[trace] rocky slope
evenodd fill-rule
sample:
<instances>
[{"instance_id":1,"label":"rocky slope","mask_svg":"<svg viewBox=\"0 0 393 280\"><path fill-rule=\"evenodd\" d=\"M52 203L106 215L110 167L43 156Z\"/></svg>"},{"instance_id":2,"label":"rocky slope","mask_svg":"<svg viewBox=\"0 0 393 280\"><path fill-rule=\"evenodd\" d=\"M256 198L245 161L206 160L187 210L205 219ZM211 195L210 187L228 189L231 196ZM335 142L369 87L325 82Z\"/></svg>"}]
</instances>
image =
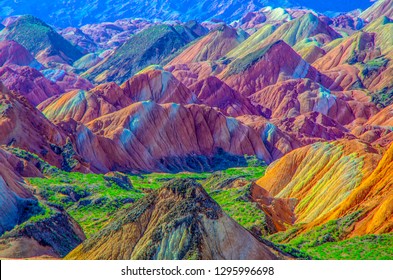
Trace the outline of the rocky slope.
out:
<instances>
[{"instance_id":1,"label":"rocky slope","mask_svg":"<svg viewBox=\"0 0 393 280\"><path fill-rule=\"evenodd\" d=\"M69 142L65 133L55 125L45 118L43 114L30 104L24 97L11 93L0 83L0 144L23 149L35 154L42 158L53 165L70 171L73 170L87 171L86 167L81 164L82 160L75 152L71 143Z\"/></svg>"},{"instance_id":2,"label":"rocky slope","mask_svg":"<svg viewBox=\"0 0 393 280\"><path fill-rule=\"evenodd\" d=\"M120 47L111 55L101 63L86 72L85 75L88 79L101 83L107 81L112 81L120 83L124 82L136 73L146 67L152 64L159 64L172 54L177 50L198 37L199 36L187 27L182 25L169 26L171 25L160 24L146 29L135 35Z\"/></svg>"},{"instance_id":3,"label":"rocky slope","mask_svg":"<svg viewBox=\"0 0 393 280\"><path fill-rule=\"evenodd\" d=\"M329 87L332 83L330 79L320 73L305 61L288 45L283 41L278 41L249 54L242 58L238 58L232 61L218 77L220 78L230 86L244 95L248 96L262 89L267 86L277 83L277 82L295 78L307 78L320 83Z\"/></svg>"},{"instance_id":4,"label":"rocky slope","mask_svg":"<svg viewBox=\"0 0 393 280\"><path fill-rule=\"evenodd\" d=\"M2 195L0 197L0 236L6 231L11 230L16 225L28 219L33 213L29 213L29 211L34 212L34 209L38 204L32 193L27 189L27 186L22 177L21 173L24 175L41 176L40 172L32 166L14 156L0 147L0 190Z\"/></svg>"},{"instance_id":5,"label":"rocky slope","mask_svg":"<svg viewBox=\"0 0 393 280\"><path fill-rule=\"evenodd\" d=\"M293 199L297 202L294 208L294 213L296 217L295 224L312 223L322 217L330 216L329 220L334 218L330 217L334 211L341 203L345 204L349 197L354 195L358 192L362 182L371 175L381 157L378 151L366 144L353 139L352 141L342 141L327 143L317 143L293 151L271 165L268 169L265 176L256 182L259 186L269 192L272 197L287 199Z\"/></svg>"},{"instance_id":6,"label":"rocky slope","mask_svg":"<svg viewBox=\"0 0 393 280\"><path fill-rule=\"evenodd\" d=\"M244 155L254 155L267 162L271 162L271 157L258 134L252 129L233 118L227 117L208 106L194 105L185 106L172 103L160 105L150 101L143 101L131 105L123 109L96 119L87 124L87 128L83 126L74 126L73 132L77 137L77 151L93 166L99 166L103 171L108 170L163 171L177 172L182 170L197 171L207 171L245 164ZM95 146L94 153L89 147Z\"/></svg>"},{"instance_id":7,"label":"rocky slope","mask_svg":"<svg viewBox=\"0 0 393 280\"><path fill-rule=\"evenodd\" d=\"M28 50L27 50L21 45L14 41L9 41L5 40L0 42L0 67L11 64L22 66L30 66L34 68L41 68L41 66L33 57Z\"/></svg>"},{"instance_id":8,"label":"rocky slope","mask_svg":"<svg viewBox=\"0 0 393 280\"><path fill-rule=\"evenodd\" d=\"M60 35L52 28L39 19L29 15L19 17L12 23L6 26L0 33L0 40L14 40L23 46L36 56L37 60L44 65L48 65L51 63L71 63L81 57L83 54Z\"/></svg>"},{"instance_id":9,"label":"rocky slope","mask_svg":"<svg viewBox=\"0 0 393 280\"><path fill-rule=\"evenodd\" d=\"M367 21L370 22L382 16L386 16L391 18L393 15L393 1L391 0L378 0L369 8L363 12L360 16L361 17Z\"/></svg>"},{"instance_id":10,"label":"rocky slope","mask_svg":"<svg viewBox=\"0 0 393 280\"><path fill-rule=\"evenodd\" d=\"M156 66L150 66L128 80L121 86L125 96L129 97L133 102L137 102L150 100L159 103L167 103L188 104L195 103L197 100L196 95L183 84L174 77L172 73L165 71L162 67Z\"/></svg>"},{"instance_id":11,"label":"rocky slope","mask_svg":"<svg viewBox=\"0 0 393 280\"><path fill-rule=\"evenodd\" d=\"M182 53L170 62L169 64L173 65L178 64L185 64L195 62L211 60L217 60L224 56L231 50L236 47L246 39L248 35L244 32L235 29L227 25L223 24L223 25L216 28L207 35L202 38L182 52Z\"/></svg>"},{"instance_id":12,"label":"rocky slope","mask_svg":"<svg viewBox=\"0 0 393 280\"><path fill-rule=\"evenodd\" d=\"M260 109L256 106L252 105L250 101L246 98L238 93L216 77L212 76L198 82L190 86L190 88L196 95L199 101L204 104L208 106L218 108L220 111L229 116L236 117L244 115L257 115L261 114Z\"/></svg>"},{"instance_id":13,"label":"rocky slope","mask_svg":"<svg viewBox=\"0 0 393 280\"><path fill-rule=\"evenodd\" d=\"M59 258L63 257L73 249L85 240L85 235L80 227L69 215L64 212L60 212L57 210L51 209L52 213L48 217L42 218L37 221L29 221L7 233L0 238L0 257L17 259L26 258Z\"/></svg>"},{"instance_id":14,"label":"rocky slope","mask_svg":"<svg viewBox=\"0 0 393 280\"><path fill-rule=\"evenodd\" d=\"M66 259L182 259L285 259L290 257L257 239L249 232L240 226L223 212L216 202L212 200L200 185L190 179L179 179L168 182L159 190L140 200L132 208L119 212L115 221L67 255Z\"/></svg>"},{"instance_id":15,"label":"rocky slope","mask_svg":"<svg viewBox=\"0 0 393 280\"><path fill-rule=\"evenodd\" d=\"M48 99L39 105L38 107L49 120L57 122L71 118L76 121L86 123L104 115L117 111L132 104L131 99L123 93L122 89L116 83L105 83L107 84L102 84L88 91L80 90L76 90Z\"/></svg>"}]
</instances>

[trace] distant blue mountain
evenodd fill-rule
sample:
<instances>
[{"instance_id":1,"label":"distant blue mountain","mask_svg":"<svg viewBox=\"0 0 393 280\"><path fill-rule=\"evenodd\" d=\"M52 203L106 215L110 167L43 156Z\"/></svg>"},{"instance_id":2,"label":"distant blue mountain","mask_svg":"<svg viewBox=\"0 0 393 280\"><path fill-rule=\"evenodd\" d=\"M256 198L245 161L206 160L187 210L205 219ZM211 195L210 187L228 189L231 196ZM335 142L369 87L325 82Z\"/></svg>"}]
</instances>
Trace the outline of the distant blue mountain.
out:
<instances>
[{"instance_id":1,"label":"distant blue mountain","mask_svg":"<svg viewBox=\"0 0 393 280\"><path fill-rule=\"evenodd\" d=\"M328 0L324 1L312 0L297 0L298 3L305 6L320 12L330 11L341 12L346 12L351 11L357 9L362 9L362 10L366 9L372 5L374 3L370 0Z\"/></svg>"},{"instance_id":2,"label":"distant blue mountain","mask_svg":"<svg viewBox=\"0 0 393 280\"><path fill-rule=\"evenodd\" d=\"M6 0L0 0L0 17L3 18L12 15L30 14L40 18L46 22L60 27L73 26L78 26L89 23L108 21L113 21L122 18L133 18L137 17L142 18L168 20L178 19L184 21L192 19L196 19L201 21L213 18L219 18L227 21L231 21L239 18L248 12L257 10L265 6L282 7L292 7L303 5L319 11L347 11L359 8L366 8L371 4L369 0L326 0L322 1L310 0L154 0L81 0L75 1L53 0L20 0L16 1Z\"/></svg>"}]
</instances>

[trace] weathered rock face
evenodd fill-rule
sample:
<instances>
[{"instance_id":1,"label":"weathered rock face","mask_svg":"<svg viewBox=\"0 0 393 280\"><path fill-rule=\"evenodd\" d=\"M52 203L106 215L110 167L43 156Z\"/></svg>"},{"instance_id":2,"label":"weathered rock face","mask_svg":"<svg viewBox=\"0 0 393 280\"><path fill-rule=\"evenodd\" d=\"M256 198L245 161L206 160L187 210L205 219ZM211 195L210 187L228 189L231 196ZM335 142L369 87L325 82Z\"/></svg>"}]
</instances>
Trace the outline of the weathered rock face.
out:
<instances>
[{"instance_id":1,"label":"weathered rock face","mask_svg":"<svg viewBox=\"0 0 393 280\"><path fill-rule=\"evenodd\" d=\"M264 145L260 136L252 129L233 118L227 117L210 107L198 105L190 105L184 106L173 103L161 105L150 101L145 101L133 104L123 109L96 119L87 124L88 129L80 127L76 135L78 152L93 166L99 161L107 171L115 169L119 170L162 171L176 172L182 170L199 171L225 168L229 166L244 164L244 154L255 155L267 162L272 160ZM90 152L88 147L94 147L94 153Z\"/></svg>"},{"instance_id":2,"label":"weathered rock face","mask_svg":"<svg viewBox=\"0 0 393 280\"><path fill-rule=\"evenodd\" d=\"M12 64L0 67L0 77L1 81L7 88L24 96L35 106L48 99L56 95L75 89L75 88L87 90L93 87L91 83L84 79L72 73L68 73L64 70L58 70L46 69L41 72L34 68L27 66L20 66Z\"/></svg>"},{"instance_id":3,"label":"weathered rock face","mask_svg":"<svg viewBox=\"0 0 393 280\"><path fill-rule=\"evenodd\" d=\"M376 150L367 144L362 143L357 140L347 141L342 141L327 143L316 143L293 151L269 166L265 176L256 182L257 184L269 192L271 196L277 198L296 199L297 203L294 212L296 216L296 223L310 223L322 217L331 215L341 203L345 204L349 196L354 195L358 191L362 181L370 176L381 157ZM361 204L360 200L357 201Z\"/></svg>"},{"instance_id":4,"label":"weathered rock face","mask_svg":"<svg viewBox=\"0 0 393 280\"><path fill-rule=\"evenodd\" d=\"M379 112L369 119L366 124L369 125L373 125L389 127L389 126L392 127L393 125L393 105L390 105Z\"/></svg>"},{"instance_id":5,"label":"weathered rock face","mask_svg":"<svg viewBox=\"0 0 393 280\"><path fill-rule=\"evenodd\" d=\"M317 46L312 45L312 46L302 48L302 49L298 51L298 52L305 61L311 64L315 62L317 60L322 57L326 54L326 51L321 48Z\"/></svg>"},{"instance_id":6,"label":"weathered rock face","mask_svg":"<svg viewBox=\"0 0 393 280\"><path fill-rule=\"evenodd\" d=\"M267 17L266 14L260 11L256 12L252 11L254 12L250 12L243 16L240 20L236 21L231 24L238 28L242 28L244 30L256 29L261 26L261 25L267 21Z\"/></svg>"},{"instance_id":7,"label":"weathered rock face","mask_svg":"<svg viewBox=\"0 0 393 280\"><path fill-rule=\"evenodd\" d=\"M392 18L393 16L393 1L391 0L379 0L369 8L363 12L360 16L362 18L369 22L370 22L377 19L382 16L384 16Z\"/></svg>"},{"instance_id":8,"label":"weathered rock face","mask_svg":"<svg viewBox=\"0 0 393 280\"><path fill-rule=\"evenodd\" d=\"M150 100L159 103L169 103L186 104L195 103L197 100L196 96L183 84L176 79L170 72L165 71L159 66L151 66L136 75L124 83L121 87L124 91L124 95L131 99L134 102L145 101Z\"/></svg>"},{"instance_id":9,"label":"weathered rock face","mask_svg":"<svg viewBox=\"0 0 393 280\"><path fill-rule=\"evenodd\" d=\"M97 45L90 36L84 33L81 29L73 27L69 27L64 29L60 30L59 34L63 36L63 37L74 45L79 46L83 51L83 53L88 53L97 51L98 47Z\"/></svg>"},{"instance_id":10,"label":"weathered rock face","mask_svg":"<svg viewBox=\"0 0 393 280\"><path fill-rule=\"evenodd\" d=\"M393 105L390 105L379 112L372 117L363 125L355 126L351 131L354 135L360 139L369 143L373 143L373 145L377 145L386 147L392 143L393 139L393 133L392 129L393 123Z\"/></svg>"},{"instance_id":11,"label":"weathered rock face","mask_svg":"<svg viewBox=\"0 0 393 280\"><path fill-rule=\"evenodd\" d=\"M341 139L345 138L350 139L356 138L348 132L350 131L332 119L320 113L316 112L309 112L295 117L283 119L282 120L278 119L272 120L273 124L281 129L281 131L289 135L294 139L296 139L304 145L322 141L328 141Z\"/></svg>"},{"instance_id":12,"label":"weathered rock face","mask_svg":"<svg viewBox=\"0 0 393 280\"><path fill-rule=\"evenodd\" d=\"M45 257L58 258L63 257L86 239L86 238L80 226L65 212L55 212L49 217L36 222L28 222L20 228L17 228L6 234L0 239L0 257L5 258L30 258Z\"/></svg>"},{"instance_id":13,"label":"weathered rock face","mask_svg":"<svg viewBox=\"0 0 393 280\"><path fill-rule=\"evenodd\" d=\"M0 68L0 78L2 83L10 90L15 91L24 96L34 105L37 105L43 101L53 96L62 92L59 86L55 83L45 78L45 76L35 69L30 67L24 66L8 65L10 66L4 66Z\"/></svg>"},{"instance_id":14,"label":"weathered rock face","mask_svg":"<svg viewBox=\"0 0 393 280\"><path fill-rule=\"evenodd\" d=\"M270 121L260 116L255 116L245 115L237 118L237 119L254 129L261 137L267 149L271 155L274 160L280 158L291 151L304 145L301 141L303 139L297 139L292 137L288 133L284 132Z\"/></svg>"},{"instance_id":15,"label":"weathered rock face","mask_svg":"<svg viewBox=\"0 0 393 280\"><path fill-rule=\"evenodd\" d=\"M37 203L31 192L27 190L25 182L18 171L23 167L24 162L16 158L16 157L0 148L0 227L0 236L6 231L11 230L14 226L28 218L29 214L28 211L32 209ZM29 165L30 170L34 175L39 176L39 172Z\"/></svg>"},{"instance_id":16,"label":"weathered rock face","mask_svg":"<svg viewBox=\"0 0 393 280\"><path fill-rule=\"evenodd\" d=\"M286 23L281 26L269 37L266 39L270 42L274 42L278 40L282 40L291 46L293 46L304 39L313 37L317 41L322 44L324 44L341 37L338 33L331 28L326 22L322 20L317 16L312 13L307 13L300 17L290 21Z\"/></svg>"},{"instance_id":17,"label":"weathered rock face","mask_svg":"<svg viewBox=\"0 0 393 280\"><path fill-rule=\"evenodd\" d=\"M0 33L0 39L5 40L13 40L24 46L27 50L35 56L40 63L47 66L53 63L69 64L83 56L81 52L69 42L60 35L52 28L43 22L41 20L30 15L25 15L16 18L14 21L9 23Z\"/></svg>"},{"instance_id":18,"label":"weathered rock face","mask_svg":"<svg viewBox=\"0 0 393 280\"><path fill-rule=\"evenodd\" d=\"M62 93L70 91L76 89L88 90L94 87L93 86L88 80L87 80L75 74L62 69L47 69L42 71L45 77L51 81L56 83L60 88Z\"/></svg>"},{"instance_id":19,"label":"weathered rock face","mask_svg":"<svg viewBox=\"0 0 393 280\"><path fill-rule=\"evenodd\" d=\"M393 84L390 78L393 68L391 63L392 57L392 42L389 35L393 29L393 23L390 18L382 17L365 26L362 30L361 30L327 48L327 54L314 62L313 66L334 80L334 87L338 86L343 89L349 90L356 89L366 89L371 92L381 91L385 91L392 88Z\"/></svg>"},{"instance_id":20,"label":"weathered rock face","mask_svg":"<svg viewBox=\"0 0 393 280\"><path fill-rule=\"evenodd\" d=\"M16 95L10 92L0 83L0 144L23 149L33 153L37 155L49 163L60 168L67 170L78 170L86 172L87 168L80 164L81 160L73 150L72 144L68 142L66 134L44 117L44 115L28 102L24 97Z\"/></svg>"},{"instance_id":21,"label":"weathered rock face","mask_svg":"<svg viewBox=\"0 0 393 280\"><path fill-rule=\"evenodd\" d=\"M321 70L329 70L340 65L345 64L353 64L357 62L364 62L373 58L381 54L379 49L379 54L375 47L375 34L364 32L360 32L353 35L344 41L336 47L327 53L326 55L315 62L314 65L317 69Z\"/></svg>"},{"instance_id":22,"label":"weathered rock face","mask_svg":"<svg viewBox=\"0 0 393 280\"><path fill-rule=\"evenodd\" d=\"M225 65L221 65L214 62L198 62L194 63L185 64L169 65L164 68L169 71L180 81L185 85L189 87L197 82L207 78L214 75L215 72L220 73L221 70L225 68Z\"/></svg>"},{"instance_id":23,"label":"weathered rock face","mask_svg":"<svg viewBox=\"0 0 393 280\"><path fill-rule=\"evenodd\" d=\"M293 198L276 198L270 195L270 193L258 185L254 183L252 183L250 191L251 195L251 200L257 203L266 215L267 224L269 229L269 233L275 233L279 231L285 231L287 226L288 225L292 225L296 221L296 217L294 211L295 207L297 203L297 200Z\"/></svg>"},{"instance_id":24,"label":"weathered rock face","mask_svg":"<svg viewBox=\"0 0 393 280\"><path fill-rule=\"evenodd\" d=\"M21 45L14 41L6 41L0 41L0 67L11 64L22 66L40 67L40 65L28 51Z\"/></svg>"},{"instance_id":25,"label":"weathered rock face","mask_svg":"<svg viewBox=\"0 0 393 280\"><path fill-rule=\"evenodd\" d=\"M128 96L124 95L123 91L119 86L114 83L108 83L97 86L89 91L80 90L76 90L63 94L56 98L49 99L38 106L38 107L49 120L59 122L71 118L82 123L86 123L94 119L121 109L130 105L133 101Z\"/></svg>"},{"instance_id":26,"label":"weathered rock face","mask_svg":"<svg viewBox=\"0 0 393 280\"><path fill-rule=\"evenodd\" d=\"M392 205L393 197L392 185L393 179L393 173L390 171L393 166L393 145L386 151L378 165L370 175L365 177L362 183L350 193L348 197L329 215L327 215L320 220L325 221L345 216L354 212L361 211L360 217L351 234L352 236L368 234L381 234L393 231L393 203Z\"/></svg>"},{"instance_id":27,"label":"weathered rock face","mask_svg":"<svg viewBox=\"0 0 393 280\"><path fill-rule=\"evenodd\" d=\"M114 51L114 53L106 58L103 62L88 70L84 76L93 81L99 83L113 81L119 83L124 83L136 73L150 65L155 64L160 64L179 49L199 36L187 27L183 25L170 26L170 25L161 24L150 27L138 33Z\"/></svg>"},{"instance_id":28,"label":"weathered rock face","mask_svg":"<svg viewBox=\"0 0 393 280\"><path fill-rule=\"evenodd\" d=\"M208 78L194 84L190 88L197 96L199 101L204 104L211 107L216 107L226 115L236 117L243 115L260 115L260 110L257 106L253 106L249 100L231 88L223 82L214 76L213 76Z\"/></svg>"},{"instance_id":29,"label":"weathered rock face","mask_svg":"<svg viewBox=\"0 0 393 280\"><path fill-rule=\"evenodd\" d=\"M200 185L189 179L171 180L159 190L140 200L131 208L118 214L115 221L67 255L66 259L173 259L282 259L290 257L256 239L253 235L239 225L222 211L216 202L212 200Z\"/></svg>"},{"instance_id":30,"label":"weathered rock face","mask_svg":"<svg viewBox=\"0 0 393 280\"><path fill-rule=\"evenodd\" d=\"M283 119L284 118L293 118L306 113L313 112L317 112L329 117L342 125L346 125L350 124L356 120L363 120L363 122L379 111L371 102L358 101L356 96L350 96L351 93L341 92L332 92L319 84L307 79L297 79L282 82L269 86L258 92L250 96L251 102L267 108L272 111L271 118Z\"/></svg>"},{"instance_id":31,"label":"weathered rock face","mask_svg":"<svg viewBox=\"0 0 393 280\"><path fill-rule=\"evenodd\" d=\"M364 21L360 18L356 16L349 13L350 14L342 14L331 19L331 26L336 30L342 31L346 32L350 34L350 33L360 29L365 25Z\"/></svg>"},{"instance_id":32,"label":"weathered rock face","mask_svg":"<svg viewBox=\"0 0 393 280\"><path fill-rule=\"evenodd\" d=\"M225 25L220 26L182 52L175 58L169 63L170 65L183 64L210 60L214 61L219 59L225 55L231 50L237 46L247 38L247 33L242 33L231 27L224 24Z\"/></svg>"},{"instance_id":33,"label":"weathered rock face","mask_svg":"<svg viewBox=\"0 0 393 280\"><path fill-rule=\"evenodd\" d=\"M332 81L328 78L320 73L305 61L288 45L282 41L278 41L274 43L247 55L245 57L236 59L228 65L224 71L217 76L234 89L247 96L257 92L270 85L276 84L278 82L292 79L307 78L328 87L331 85Z\"/></svg>"}]
</instances>

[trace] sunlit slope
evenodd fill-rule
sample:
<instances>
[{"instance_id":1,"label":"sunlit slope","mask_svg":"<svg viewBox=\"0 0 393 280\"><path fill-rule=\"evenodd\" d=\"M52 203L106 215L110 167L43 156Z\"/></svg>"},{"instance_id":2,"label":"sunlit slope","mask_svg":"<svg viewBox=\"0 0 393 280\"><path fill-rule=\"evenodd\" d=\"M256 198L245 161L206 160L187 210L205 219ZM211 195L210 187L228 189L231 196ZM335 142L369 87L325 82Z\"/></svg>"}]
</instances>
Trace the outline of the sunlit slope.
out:
<instances>
[{"instance_id":1,"label":"sunlit slope","mask_svg":"<svg viewBox=\"0 0 393 280\"><path fill-rule=\"evenodd\" d=\"M285 156L274 163L269 167L265 176L256 182L258 185L270 192L272 196L279 198L294 198L298 201L295 209L296 223L309 223L322 216L330 212L337 206L344 201L348 200L349 195L357 189L362 181L370 175L380 158L376 150L365 144L355 140L353 141L340 141L329 143L318 143L295 150Z\"/></svg>"}]
</instances>

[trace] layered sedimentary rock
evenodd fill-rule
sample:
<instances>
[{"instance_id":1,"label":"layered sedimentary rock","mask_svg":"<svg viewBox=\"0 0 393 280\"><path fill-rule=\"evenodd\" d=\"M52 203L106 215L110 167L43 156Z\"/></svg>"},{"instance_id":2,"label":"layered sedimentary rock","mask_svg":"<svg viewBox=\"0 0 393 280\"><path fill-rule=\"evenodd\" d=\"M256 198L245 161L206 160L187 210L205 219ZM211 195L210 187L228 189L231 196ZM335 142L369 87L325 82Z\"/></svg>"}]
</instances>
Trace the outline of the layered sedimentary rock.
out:
<instances>
[{"instance_id":1,"label":"layered sedimentary rock","mask_svg":"<svg viewBox=\"0 0 393 280\"><path fill-rule=\"evenodd\" d=\"M269 192L273 197L280 198L294 198L297 202L294 212L296 216L296 223L309 223L330 213L339 205L344 202L357 191L362 181L371 175L381 157L378 152L370 146L357 140L350 141L342 141L327 143L316 143L293 151L271 165L268 169L265 176L256 182L257 184Z\"/></svg>"},{"instance_id":2,"label":"layered sedimentary rock","mask_svg":"<svg viewBox=\"0 0 393 280\"><path fill-rule=\"evenodd\" d=\"M62 92L61 88L55 83L49 80L41 73L37 70L33 68L26 66L22 66L10 65L8 66L4 66L0 68L0 75L1 81L9 90L15 91L24 96L34 105L37 105L43 101L53 96Z\"/></svg>"},{"instance_id":3,"label":"layered sedimentary rock","mask_svg":"<svg viewBox=\"0 0 393 280\"><path fill-rule=\"evenodd\" d=\"M199 101L204 104L211 107L216 107L225 114L229 116L235 117L243 115L257 115L261 114L259 106L253 106L249 100L231 88L223 82L216 77L212 76L193 84L190 88L197 96Z\"/></svg>"},{"instance_id":4,"label":"layered sedimentary rock","mask_svg":"<svg viewBox=\"0 0 393 280\"><path fill-rule=\"evenodd\" d=\"M360 100L356 93L346 92L334 92L309 79L294 79L276 83L275 85L266 87L262 90L250 96L251 102L268 108L271 112L271 117L280 119L287 118L296 117L302 114L312 112L318 112L334 120L343 125L348 125L355 121L365 121L378 112L376 106L366 100Z\"/></svg>"},{"instance_id":5,"label":"layered sedimentary rock","mask_svg":"<svg viewBox=\"0 0 393 280\"><path fill-rule=\"evenodd\" d=\"M0 144L23 149L35 154L55 166L68 170L77 170L86 171L86 167L80 164L81 160L75 152L72 145L67 138L67 135L47 119L44 116L44 115L33 106L23 97L10 92L0 83Z\"/></svg>"},{"instance_id":6,"label":"layered sedimentary rock","mask_svg":"<svg viewBox=\"0 0 393 280\"><path fill-rule=\"evenodd\" d=\"M360 16L362 18L369 22L370 22L382 16L392 17L393 15L393 1L391 0L378 0L372 6L364 11Z\"/></svg>"},{"instance_id":7,"label":"layered sedimentary rock","mask_svg":"<svg viewBox=\"0 0 393 280\"><path fill-rule=\"evenodd\" d=\"M71 118L82 123L86 123L104 115L117 111L132 104L132 100L128 96L124 95L123 91L116 83L108 83L97 86L89 91L80 90L76 90L66 93L54 98L49 99L38 106L39 109L42 110L45 116L52 121L57 121L57 122Z\"/></svg>"},{"instance_id":8,"label":"layered sedimentary rock","mask_svg":"<svg viewBox=\"0 0 393 280\"><path fill-rule=\"evenodd\" d=\"M230 218L223 212L217 203L210 198L200 184L188 179L170 181L159 190L140 200L131 208L117 214L115 221L67 255L66 259L234 259L284 259L290 257L260 241Z\"/></svg>"},{"instance_id":9,"label":"layered sedimentary rock","mask_svg":"<svg viewBox=\"0 0 393 280\"><path fill-rule=\"evenodd\" d=\"M224 168L228 166L245 164L243 155L254 155L267 162L271 162L271 157L264 145L260 136L252 129L233 118L227 117L210 107L198 105L190 105L184 106L173 103L160 105L150 101L145 101L133 104L123 109L96 119L87 124L87 128L82 126L74 126L72 130L76 130L78 153L94 166L100 163L103 170L109 170L116 169L121 170L160 171L178 171L182 170L199 171ZM89 148L95 146L94 152Z\"/></svg>"},{"instance_id":10,"label":"layered sedimentary rock","mask_svg":"<svg viewBox=\"0 0 393 280\"><path fill-rule=\"evenodd\" d=\"M384 154L374 171L368 176L366 176L362 183L331 213L322 218L319 222L341 217L360 211L360 217L357 222L351 233L352 236L356 235L373 234L381 234L393 231L393 194L392 187L393 173L390 171L393 166L393 145L392 145Z\"/></svg>"},{"instance_id":11,"label":"layered sedimentary rock","mask_svg":"<svg viewBox=\"0 0 393 280\"><path fill-rule=\"evenodd\" d=\"M270 85L290 79L307 78L326 86L330 87L332 82L329 78L321 74L313 67L305 61L288 45L283 41L276 42L249 54L244 57L233 60L218 77L220 78L230 86L244 95L248 96Z\"/></svg>"},{"instance_id":12,"label":"layered sedimentary rock","mask_svg":"<svg viewBox=\"0 0 393 280\"><path fill-rule=\"evenodd\" d=\"M13 64L21 66L28 66L40 68L40 64L35 60L28 50L27 50L21 45L14 41L9 41L5 40L0 42L0 67L6 65Z\"/></svg>"},{"instance_id":13,"label":"layered sedimentary rock","mask_svg":"<svg viewBox=\"0 0 393 280\"><path fill-rule=\"evenodd\" d=\"M28 189L26 184L18 171L23 168L24 162L11 154L0 148L0 225L0 236L6 231L11 230L16 225L22 222L28 218L30 214L29 211L33 206L37 204L36 200ZM34 170L34 167L29 166L31 176L32 175L40 176L41 175L38 170Z\"/></svg>"},{"instance_id":14,"label":"layered sedimentary rock","mask_svg":"<svg viewBox=\"0 0 393 280\"><path fill-rule=\"evenodd\" d=\"M145 101L150 100L159 103L171 103L186 104L195 103L197 100L196 95L183 84L176 79L171 73L166 71L161 66L150 66L128 80L120 87L124 90L124 95L131 99L134 102Z\"/></svg>"},{"instance_id":15,"label":"layered sedimentary rock","mask_svg":"<svg viewBox=\"0 0 393 280\"><path fill-rule=\"evenodd\" d=\"M224 56L231 50L237 46L247 38L247 34L243 32L237 30L231 27L224 24L225 25L220 26L198 41L190 46L174 59L170 63L171 65L180 64L185 64L195 62L205 61L212 60L217 60Z\"/></svg>"}]
</instances>

